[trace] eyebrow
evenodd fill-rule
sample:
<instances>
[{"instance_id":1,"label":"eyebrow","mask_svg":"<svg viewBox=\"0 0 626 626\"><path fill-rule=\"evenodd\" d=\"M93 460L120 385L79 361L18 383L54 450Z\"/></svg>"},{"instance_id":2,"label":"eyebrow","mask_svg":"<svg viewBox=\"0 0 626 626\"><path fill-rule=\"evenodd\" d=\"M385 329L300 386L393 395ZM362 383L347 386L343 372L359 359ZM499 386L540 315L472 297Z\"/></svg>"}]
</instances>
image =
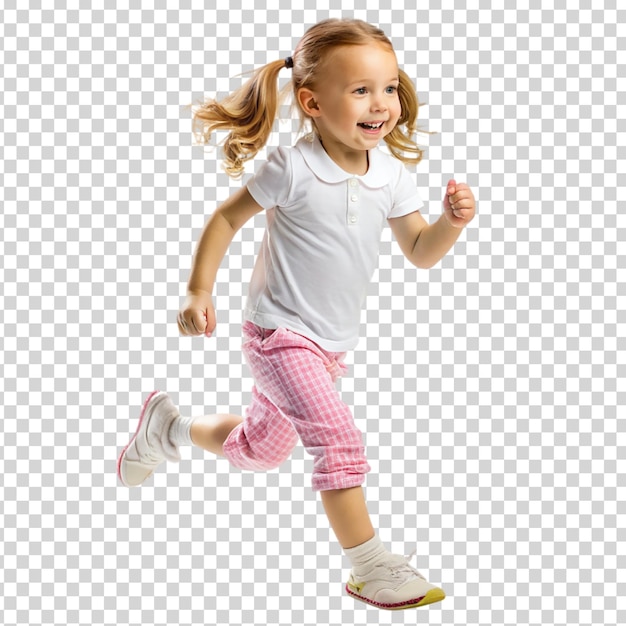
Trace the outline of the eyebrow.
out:
<instances>
[{"instance_id":1,"label":"eyebrow","mask_svg":"<svg viewBox=\"0 0 626 626\"><path fill-rule=\"evenodd\" d=\"M347 86L355 85L353 84L358 84L370 82L376 79L366 78L365 78L349 82ZM398 81L398 83L400 79L399 76L396 76L392 78L385 82L391 82Z\"/></svg>"}]
</instances>

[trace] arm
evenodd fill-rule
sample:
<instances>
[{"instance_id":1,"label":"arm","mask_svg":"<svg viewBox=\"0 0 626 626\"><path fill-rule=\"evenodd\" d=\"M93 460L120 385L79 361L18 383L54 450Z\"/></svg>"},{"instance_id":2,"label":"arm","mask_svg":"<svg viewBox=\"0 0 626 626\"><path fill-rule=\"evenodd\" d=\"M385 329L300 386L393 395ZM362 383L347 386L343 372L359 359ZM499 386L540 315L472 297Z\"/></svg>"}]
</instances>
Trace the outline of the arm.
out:
<instances>
[{"instance_id":1,"label":"arm","mask_svg":"<svg viewBox=\"0 0 626 626\"><path fill-rule=\"evenodd\" d=\"M209 219L198 242L187 287L188 297L178 316L179 329L182 334L189 335L210 334L214 329L216 324L212 301L212 293L216 276L222 260L236 232L252 217L263 210L252 197L245 186L220 206Z\"/></svg>"},{"instance_id":2,"label":"arm","mask_svg":"<svg viewBox=\"0 0 626 626\"><path fill-rule=\"evenodd\" d=\"M389 223L403 253L410 262L417 267L424 269L429 269L439 262L447 253L458 239L464 226L475 216L475 203L472 192L466 184L458 184L452 179L448 185L444 202L444 212L436 222L429 225L417 211L403 217L390 219Z\"/></svg>"}]
</instances>

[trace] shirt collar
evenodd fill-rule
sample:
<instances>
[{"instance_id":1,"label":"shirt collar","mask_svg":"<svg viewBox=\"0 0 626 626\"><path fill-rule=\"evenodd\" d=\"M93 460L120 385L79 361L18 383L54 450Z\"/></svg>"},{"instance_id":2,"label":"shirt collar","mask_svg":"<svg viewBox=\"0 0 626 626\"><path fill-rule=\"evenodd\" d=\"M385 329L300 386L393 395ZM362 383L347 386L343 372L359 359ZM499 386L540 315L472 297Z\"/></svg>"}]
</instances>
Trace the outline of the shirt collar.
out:
<instances>
[{"instance_id":1,"label":"shirt collar","mask_svg":"<svg viewBox=\"0 0 626 626\"><path fill-rule=\"evenodd\" d=\"M361 176L350 173L344 170L331 159L324 149L319 138L312 133L298 140L295 147L300 151L307 165L318 178L328 183L337 183L356 178L365 186L371 188L382 188L392 180L393 172L389 159L377 148L369 150L369 167L367 173Z\"/></svg>"}]
</instances>

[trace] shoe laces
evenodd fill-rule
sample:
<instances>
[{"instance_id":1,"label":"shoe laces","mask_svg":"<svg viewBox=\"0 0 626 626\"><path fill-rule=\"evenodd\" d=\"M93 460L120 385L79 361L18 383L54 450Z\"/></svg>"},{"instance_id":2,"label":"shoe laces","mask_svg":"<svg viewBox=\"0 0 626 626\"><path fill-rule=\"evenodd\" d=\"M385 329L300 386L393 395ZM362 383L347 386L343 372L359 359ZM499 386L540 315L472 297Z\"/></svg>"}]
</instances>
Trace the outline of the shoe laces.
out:
<instances>
[{"instance_id":1,"label":"shoe laces","mask_svg":"<svg viewBox=\"0 0 626 626\"><path fill-rule=\"evenodd\" d=\"M377 564L377 567L381 567L388 570L393 579L399 581L405 581L416 576L424 580L426 580L424 576L417 570L410 565L410 561L417 554L417 549L407 556L393 555L395 558L395 562L385 562Z\"/></svg>"}]
</instances>

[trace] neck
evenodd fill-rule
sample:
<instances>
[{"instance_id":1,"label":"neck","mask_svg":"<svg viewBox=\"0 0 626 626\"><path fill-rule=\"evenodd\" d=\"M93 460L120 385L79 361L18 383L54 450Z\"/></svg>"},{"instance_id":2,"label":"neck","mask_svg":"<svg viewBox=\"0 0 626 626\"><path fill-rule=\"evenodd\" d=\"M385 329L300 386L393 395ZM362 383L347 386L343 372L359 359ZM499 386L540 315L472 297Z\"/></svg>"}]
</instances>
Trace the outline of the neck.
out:
<instances>
[{"instance_id":1,"label":"neck","mask_svg":"<svg viewBox=\"0 0 626 626\"><path fill-rule=\"evenodd\" d=\"M325 143L321 136L322 135L316 134L321 144L328 156L342 169L350 174L359 175L365 175L369 168L369 152L366 150L359 151L353 150L342 150L340 146L328 141Z\"/></svg>"}]
</instances>

